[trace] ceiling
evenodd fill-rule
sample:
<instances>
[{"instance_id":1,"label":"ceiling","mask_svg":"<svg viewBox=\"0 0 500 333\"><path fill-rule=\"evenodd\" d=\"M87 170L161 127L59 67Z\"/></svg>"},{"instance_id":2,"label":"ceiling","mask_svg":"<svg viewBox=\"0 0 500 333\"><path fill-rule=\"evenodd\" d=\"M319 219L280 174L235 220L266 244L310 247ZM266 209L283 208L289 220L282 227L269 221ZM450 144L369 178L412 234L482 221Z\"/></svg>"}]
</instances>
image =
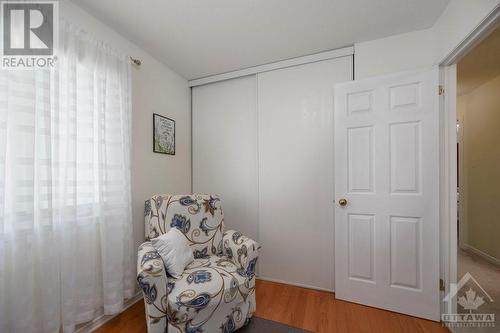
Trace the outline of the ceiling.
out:
<instances>
[{"instance_id":1,"label":"ceiling","mask_svg":"<svg viewBox=\"0 0 500 333\"><path fill-rule=\"evenodd\" d=\"M467 94L476 88L500 75L500 27L498 27L477 46L473 49L463 58L457 63L457 95Z\"/></svg>"},{"instance_id":2,"label":"ceiling","mask_svg":"<svg viewBox=\"0 0 500 333\"><path fill-rule=\"evenodd\" d=\"M107 24L166 64L172 69L188 79L193 79L333 49L364 41L431 27L445 8L449 0L172 0L72 0L78 5Z\"/></svg>"}]
</instances>

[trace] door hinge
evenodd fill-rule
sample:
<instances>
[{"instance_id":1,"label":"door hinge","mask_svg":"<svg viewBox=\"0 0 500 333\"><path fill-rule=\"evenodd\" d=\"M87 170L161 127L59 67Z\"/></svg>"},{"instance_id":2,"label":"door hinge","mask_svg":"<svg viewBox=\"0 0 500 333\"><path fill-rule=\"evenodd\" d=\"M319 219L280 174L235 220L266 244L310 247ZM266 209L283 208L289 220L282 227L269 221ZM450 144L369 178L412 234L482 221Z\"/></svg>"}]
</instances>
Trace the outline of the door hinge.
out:
<instances>
[{"instance_id":1,"label":"door hinge","mask_svg":"<svg viewBox=\"0 0 500 333\"><path fill-rule=\"evenodd\" d=\"M444 281L445 280L441 279L439 281L439 287L440 291L445 291L445 286Z\"/></svg>"},{"instance_id":2,"label":"door hinge","mask_svg":"<svg viewBox=\"0 0 500 333\"><path fill-rule=\"evenodd\" d=\"M439 85L438 89L438 93L439 95L443 95L445 92L444 87L441 85Z\"/></svg>"}]
</instances>

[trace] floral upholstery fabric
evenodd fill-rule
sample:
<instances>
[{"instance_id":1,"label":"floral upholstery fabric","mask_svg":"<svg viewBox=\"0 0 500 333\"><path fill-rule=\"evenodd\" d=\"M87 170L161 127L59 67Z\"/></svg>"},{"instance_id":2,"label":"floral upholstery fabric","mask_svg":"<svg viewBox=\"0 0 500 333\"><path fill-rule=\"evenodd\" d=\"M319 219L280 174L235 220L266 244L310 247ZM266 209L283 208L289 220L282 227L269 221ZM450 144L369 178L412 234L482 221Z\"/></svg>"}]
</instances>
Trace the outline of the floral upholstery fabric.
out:
<instances>
[{"instance_id":1,"label":"floral upholstery fabric","mask_svg":"<svg viewBox=\"0 0 500 333\"><path fill-rule=\"evenodd\" d=\"M176 279L166 274L162 259L149 242L144 243L139 247L138 262L138 282L143 292L146 308L148 332L174 332L191 333L232 332L241 327L252 317L255 310L255 268L260 247L256 242L232 230L224 231L224 220L220 200L217 196L194 194L196 195L171 196L167 195L155 196L146 202L145 216L147 237L154 238L166 232L173 226L182 231L190 243L196 258L185 270L180 279Z\"/></svg>"},{"instance_id":2,"label":"floral upholstery fabric","mask_svg":"<svg viewBox=\"0 0 500 333\"><path fill-rule=\"evenodd\" d=\"M193 251L195 258L199 258L210 255L222 253L222 237L224 226L224 220L220 200L216 195L195 194L191 195L156 195L145 202L145 226L146 238L151 239L166 233L173 227L179 229L187 238Z\"/></svg>"},{"instance_id":3,"label":"floral upholstery fabric","mask_svg":"<svg viewBox=\"0 0 500 333\"><path fill-rule=\"evenodd\" d=\"M258 252L259 246L256 242L234 230L229 230L224 233L223 238L223 251L226 257L230 258L235 264L244 276L253 277L258 256Z\"/></svg>"},{"instance_id":4,"label":"floral upholstery fabric","mask_svg":"<svg viewBox=\"0 0 500 333\"><path fill-rule=\"evenodd\" d=\"M166 316L167 308L167 288L168 284L167 275L164 264L160 256L149 241L144 243L139 247L138 254L137 270L138 272L137 281L143 293L145 303L148 332L166 332L167 320Z\"/></svg>"}]
</instances>

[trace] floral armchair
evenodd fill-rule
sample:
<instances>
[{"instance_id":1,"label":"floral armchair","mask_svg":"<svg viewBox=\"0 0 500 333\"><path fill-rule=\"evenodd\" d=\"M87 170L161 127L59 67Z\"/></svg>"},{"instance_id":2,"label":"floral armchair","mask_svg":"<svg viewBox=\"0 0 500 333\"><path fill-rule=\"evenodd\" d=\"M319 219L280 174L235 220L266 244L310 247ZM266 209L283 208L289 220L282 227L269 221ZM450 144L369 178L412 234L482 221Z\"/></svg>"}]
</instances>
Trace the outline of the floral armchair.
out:
<instances>
[{"instance_id":1,"label":"floral armchair","mask_svg":"<svg viewBox=\"0 0 500 333\"><path fill-rule=\"evenodd\" d=\"M172 227L178 228L188 240L193 251L195 259L185 270L180 280L167 275L161 258L152 246L148 240L139 247L137 280L142 290L146 307L148 333L164 333L232 332L246 324L254 314L256 306L255 297L255 269L260 246L254 241L233 230L224 231L224 220L220 199L215 195L195 194L191 195L157 195L146 201L145 206L146 239L151 239L165 233Z\"/></svg>"}]
</instances>

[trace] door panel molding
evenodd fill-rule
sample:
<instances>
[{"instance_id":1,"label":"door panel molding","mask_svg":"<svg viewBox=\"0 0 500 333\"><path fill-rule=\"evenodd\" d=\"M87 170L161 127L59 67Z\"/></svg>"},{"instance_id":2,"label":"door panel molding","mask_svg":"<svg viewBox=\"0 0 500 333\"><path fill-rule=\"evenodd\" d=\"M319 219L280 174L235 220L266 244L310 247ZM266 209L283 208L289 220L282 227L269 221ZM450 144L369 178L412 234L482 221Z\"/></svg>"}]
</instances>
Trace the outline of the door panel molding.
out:
<instances>
[{"instance_id":1,"label":"door panel molding","mask_svg":"<svg viewBox=\"0 0 500 333\"><path fill-rule=\"evenodd\" d=\"M439 120L438 69L400 73L335 85L335 199L346 198L348 203L344 206L335 205L335 273L336 297L342 299L433 320L440 320L439 267Z\"/></svg>"}]
</instances>

